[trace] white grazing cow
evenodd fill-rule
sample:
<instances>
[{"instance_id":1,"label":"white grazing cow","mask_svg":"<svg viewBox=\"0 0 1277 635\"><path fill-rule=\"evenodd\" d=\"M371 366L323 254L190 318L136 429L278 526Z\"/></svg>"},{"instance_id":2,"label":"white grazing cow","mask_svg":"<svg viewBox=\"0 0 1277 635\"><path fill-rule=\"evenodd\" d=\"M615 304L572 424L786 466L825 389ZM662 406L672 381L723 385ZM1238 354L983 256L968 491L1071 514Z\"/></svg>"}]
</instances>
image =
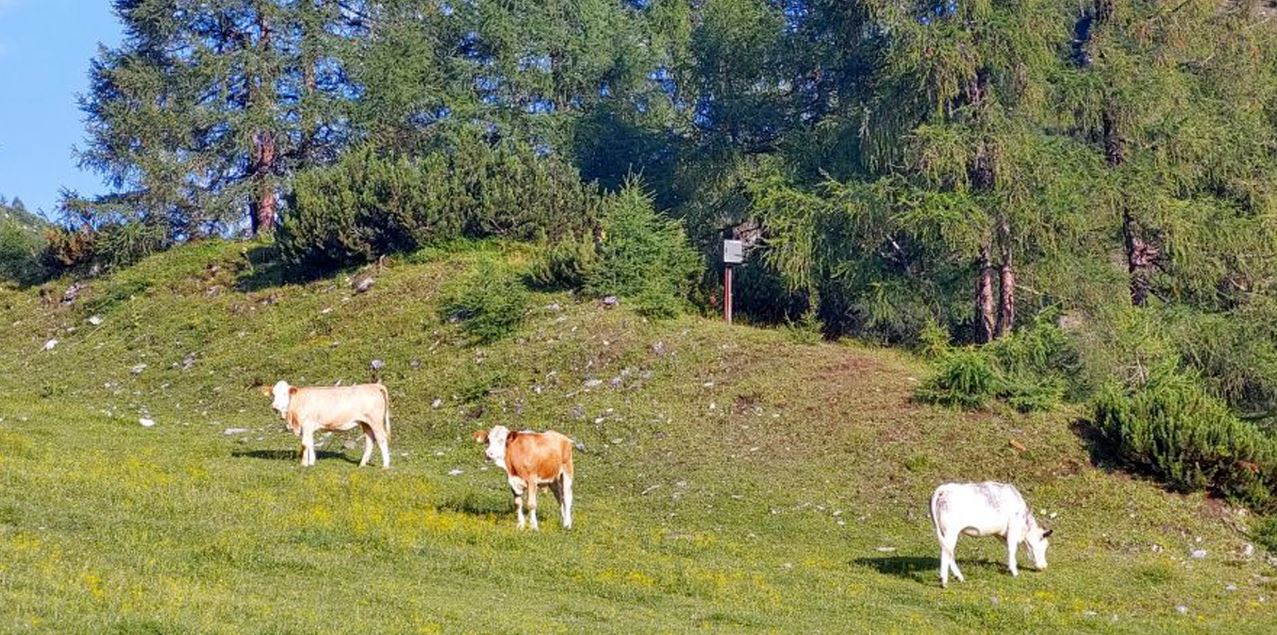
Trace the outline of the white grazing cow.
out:
<instances>
[{"instance_id":1,"label":"white grazing cow","mask_svg":"<svg viewBox=\"0 0 1277 635\"><path fill-rule=\"evenodd\" d=\"M281 379L269 392L273 397L272 406L287 423L289 429L302 438L302 466L310 466L315 464L314 433L319 430L342 431L361 426L365 434L366 446L360 466L366 465L370 460L374 443L379 446L384 468L389 468L388 437L390 430L388 390L381 384L370 384L330 387L294 387Z\"/></svg>"},{"instance_id":2,"label":"white grazing cow","mask_svg":"<svg viewBox=\"0 0 1277 635\"><path fill-rule=\"evenodd\" d=\"M1004 537L1008 548L1008 566L1013 577L1018 575L1016 558L1018 546L1022 542L1027 546L1037 569L1042 570L1047 568L1046 551L1052 530L1040 527L1019 491L1012 485L990 481L979 483L945 483L936 489L931 499L931 514L941 548L940 573L942 586L947 586L948 572L952 571L959 581L965 580L957 565L954 554L959 535Z\"/></svg>"},{"instance_id":3,"label":"white grazing cow","mask_svg":"<svg viewBox=\"0 0 1277 635\"><path fill-rule=\"evenodd\" d=\"M488 445L485 452L487 458L506 471L508 483L513 492L517 513L517 527L522 530L526 524L523 507L525 491L533 530L539 530L537 515L537 492L540 485L548 485L558 500L564 529L571 529L572 521L574 467L572 457L572 440L557 432L512 431L504 426L497 425L488 430L477 430L473 436L477 442Z\"/></svg>"}]
</instances>

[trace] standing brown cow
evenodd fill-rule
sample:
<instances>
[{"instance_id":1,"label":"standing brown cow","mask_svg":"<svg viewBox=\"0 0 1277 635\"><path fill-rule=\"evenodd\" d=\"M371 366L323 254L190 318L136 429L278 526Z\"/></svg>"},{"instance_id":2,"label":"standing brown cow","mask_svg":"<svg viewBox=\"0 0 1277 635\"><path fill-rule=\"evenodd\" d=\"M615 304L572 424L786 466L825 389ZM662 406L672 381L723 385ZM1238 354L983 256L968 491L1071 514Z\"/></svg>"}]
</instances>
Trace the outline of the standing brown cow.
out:
<instances>
[{"instance_id":1,"label":"standing brown cow","mask_svg":"<svg viewBox=\"0 0 1277 635\"><path fill-rule=\"evenodd\" d=\"M477 442L487 444L485 456L506 471L508 482L514 494L519 530L525 527L524 503L523 498L526 491L532 530L539 530L537 515L537 492L540 485L548 485L560 504L561 517L564 529L570 529L572 524L573 486L574 472L571 439L557 432L512 431L498 424L489 430L476 431L473 436Z\"/></svg>"}]
</instances>

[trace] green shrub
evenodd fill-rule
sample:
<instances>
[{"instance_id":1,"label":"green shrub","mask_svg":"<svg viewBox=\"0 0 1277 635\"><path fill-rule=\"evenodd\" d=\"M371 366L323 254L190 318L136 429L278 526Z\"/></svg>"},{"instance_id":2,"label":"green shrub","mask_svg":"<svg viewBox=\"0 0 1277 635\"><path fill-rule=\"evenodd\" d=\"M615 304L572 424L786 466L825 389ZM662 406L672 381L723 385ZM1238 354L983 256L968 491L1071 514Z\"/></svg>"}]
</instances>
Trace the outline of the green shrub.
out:
<instances>
[{"instance_id":1,"label":"green shrub","mask_svg":"<svg viewBox=\"0 0 1277 635\"><path fill-rule=\"evenodd\" d=\"M1261 518L1254 524L1253 531L1255 541L1272 553L1277 554L1277 515L1270 515Z\"/></svg>"},{"instance_id":2,"label":"green shrub","mask_svg":"<svg viewBox=\"0 0 1277 635\"><path fill-rule=\"evenodd\" d=\"M578 240L568 239L547 246L539 251L531 264L527 279L532 286L543 289L574 289L584 286L592 271L598 264L598 256L593 243L588 240Z\"/></svg>"},{"instance_id":3,"label":"green shrub","mask_svg":"<svg viewBox=\"0 0 1277 635\"><path fill-rule=\"evenodd\" d=\"M461 330L480 343L489 343L504 338L518 329L527 317L530 301L526 290L515 273L493 260L485 259L479 262L474 271L446 286L442 291L439 311L442 320L459 321Z\"/></svg>"},{"instance_id":4,"label":"green shrub","mask_svg":"<svg viewBox=\"0 0 1277 635\"><path fill-rule=\"evenodd\" d=\"M955 349L944 354L937 360L935 373L920 385L917 396L927 402L969 408L978 408L983 406L999 392L1002 380L987 355L976 349Z\"/></svg>"},{"instance_id":5,"label":"green shrub","mask_svg":"<svg viewBox=\"0 0 1277 635\"><path fill-rule=\"evenodd\" d=\"M635 313L654 320L671 319L678 316L681 310L682 299L676 297L667 289L663 288L659 285L651 285L632 297Z\"/></svg>"},{"instance_id":6,"label":"green shrub","mask_svg":"<svg viewBox=\"0 0 1277 635\"><path fill-rule=\"evenodd\" d=\"M1273 508L1273 494L1277 487L1277 443L1253 425L1243 422L1231 414L1224 402L1206 392L1199 377L1165 364L1150 371L1148 381L1134 388L1124 390L1111 384L1101 391L1094 404L1093 422L1103 437L1126 463L1159 476L1175 489L1187 491L1207 489L1221 496L1261 509Z\"/></svg>"},{"instance_id":7,"label":"green shrub","mask_svg":"<svg viewBox=\"0 0 1277 635\"><path fill-rule=\"evenodd\" d=\"M703 273L703 264L700 255L690 244L680 223L664 217L655 210L652 200L635 181L630 181L615 195L607 199L601 222L602 230L598 265L590 268L586 278L586 292L600 296L611 295L635 297L645 293L651 300L657 294L667 294L671 299L660 301L664 303L684 301Z\"/></svg>"},{"instance_id":8,"label":"green shrub","mask_svg":"<svg viewBox=\"0 0 1277 635\"><path fill-rule=\"evenodd\" d=\"M42 269L39 260L40 253L43 248L43 242L36 231L13 222L0 221L0 280L7 280L24 284L35 282L40 276Z\"/></svg>"},{"instance_id":9,"label":"green shrub","mask_svg":"<svg viewBox=\"0 0 1277 635\"><path fill-rule=\"evenodd\" d=\"M601 199L594 187L583 184L574 168L553 158L540 157L530 146L508 143L493 146L477 137L463 136L445 148L417 159L383 157L366 148L349 152L335 165L298 174L277 230L277 244L283 261L294 270L325 270L366 261L386 253L417 250L426 245L462 238L506 238L518 240L540 240L550 236L583 236L596 221Z\"/></svg>"},{"instance_id":10,"label":"green shrub","mask_svg":"<svg viewBox=\"0 0 1277 635\"><path fill-rule=\"evenodd\" d=\"M803 313L797 321L788 322L785 327L785 331L792 341L801 344L815 344L823 341L823 325L814 309L809 309Z\"/></svg>"},{"instance_id":11,"label":"green shrub","mask_svg":"<svg viewBox=\"0 0 1277 635\"><path fill-rule=\"evenodd\" d=\"M1068 384L1067 377L1078 365L1077 356L1067 336L1055 325L1054 312L1043 312L1030 325L980 348L952 349L943 328L934 322L921 330L920 340L923 353L935 360L936 372L919 387L917 396L921 401L968 408L980 408L994 398L999 398L1021 412L1046 411L1063 401Z\"/></svg>"}]
</instances>

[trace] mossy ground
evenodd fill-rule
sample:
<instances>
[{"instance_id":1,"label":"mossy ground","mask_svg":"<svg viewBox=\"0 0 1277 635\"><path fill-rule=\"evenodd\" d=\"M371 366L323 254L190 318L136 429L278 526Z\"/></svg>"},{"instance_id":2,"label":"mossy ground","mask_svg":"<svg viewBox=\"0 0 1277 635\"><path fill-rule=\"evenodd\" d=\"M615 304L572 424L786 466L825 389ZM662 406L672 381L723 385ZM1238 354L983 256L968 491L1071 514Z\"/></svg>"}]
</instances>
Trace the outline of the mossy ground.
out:
<instances>
[{"instance_id":1,"label":"mossy ground","mask_svg":"<svg viewBox=\"0 0 1277 635\"><path fill-rule=\"evenodd\" d=\"M535 311L516 337L476 348L437 314L436 291L485 252L526 264L525 248L495 245L426 251L385 265L370 292L355 295L344 277L284 285L244 244L211 242L166 253L91 285L70 306L31 290L0 290L0 572L0 632L622 632L747 631L834 632L1270 632L1277 627L1277 574L1260 553L1244 558L1244 521L1221 505L1095 466L1071 413L965 412L919 405L910 399L926 365L906 353L845 343L801 344L784 332L687 317L656 323L565 294L534 294ZM1055 529L1048 571L1007 575L998 541L963 539L958 552L968 582L941 590L927 500L936 483L956 479L1013 480ZM354 432L328 438L313 469L298 467L295 443L256 388L284 377L297 384L368 381L372 359L381 359L393 402L392 470L355 467L363 445ZM541 533L518 533L503 477L486 465L468 433L493 424L560 430L579 441L576 528L562 532L552 496L542 495Z\"/></svg>"}]
</instances>

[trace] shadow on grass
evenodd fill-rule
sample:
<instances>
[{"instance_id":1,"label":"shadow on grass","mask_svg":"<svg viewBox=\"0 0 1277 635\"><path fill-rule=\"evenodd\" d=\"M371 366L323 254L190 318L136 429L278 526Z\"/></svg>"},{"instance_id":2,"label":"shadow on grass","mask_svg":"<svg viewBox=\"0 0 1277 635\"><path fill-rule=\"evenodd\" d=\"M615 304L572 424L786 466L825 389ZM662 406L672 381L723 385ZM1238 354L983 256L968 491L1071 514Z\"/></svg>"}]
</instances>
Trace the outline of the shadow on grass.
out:
<instances>
[{"instance_id":1,"label":"shadow on grass","mask_svg":"<svg viewBox=\"0 0 1277 635\"><path fill-rule=\"evenodd\" d=\"M880 573L931 584L938 581L939 569L939 557L903 556L875 557L856 558L854 564L876 570ZM959 558L958 564L969 577L971 570L977 571L986 570L1005 570L1004 564L988 560L968 560Z\"/></svg>"},{"instance_id":2,"label":"shadow on grass","mask_svg":"<svg viewBox=\"0 0 1277 635\"><path fill-rule=\"evenodd\" d=\"M1076 419L1070 425L1070 429L1083 443L1093 466L1109 473L1123 470L1123 465L1120 458L1092 422L1085 419Z\"/></svg>"},{"instance_id":3,"label":"shadow on grass","mask_svg":"<svg viewBox=\"0 0 1277 635\"><path fill-rule=\"evenodd\" d=\"M236 458L252 458L266 460L275 460L300 461L300 450L238 450L232 451L231 455ZM330 459L337 458L352 464L358 464L359 461L340 452L320 450L316 452L316 460Z\"/></svg>"},{"instance_id":4,"label":"shadow on grass","mask_svg":"<svg viewBox=\"0 0 1277 635\"><path fill-rule=\"evenodd\" d=\"M507 514L514 518L514 510L512 498L506 496L478 495L471 492L461 496L454 496L438 504L437 509L476 516L487 516Z\"/></svg>"},{"instance_id":5,"label":"shadow on grass","mask_svg":"<svg viewBox=\"0 0 1277 635\"><path fill-rule=\"evenodd\" d=\"M250 247L245 254L249 266L238 274L235 284L236 290L242 292L252 292L280 286L295 281L279 260L275 247L271 245L264 245L260 244Z\"/></svg>"}]
</instances>

